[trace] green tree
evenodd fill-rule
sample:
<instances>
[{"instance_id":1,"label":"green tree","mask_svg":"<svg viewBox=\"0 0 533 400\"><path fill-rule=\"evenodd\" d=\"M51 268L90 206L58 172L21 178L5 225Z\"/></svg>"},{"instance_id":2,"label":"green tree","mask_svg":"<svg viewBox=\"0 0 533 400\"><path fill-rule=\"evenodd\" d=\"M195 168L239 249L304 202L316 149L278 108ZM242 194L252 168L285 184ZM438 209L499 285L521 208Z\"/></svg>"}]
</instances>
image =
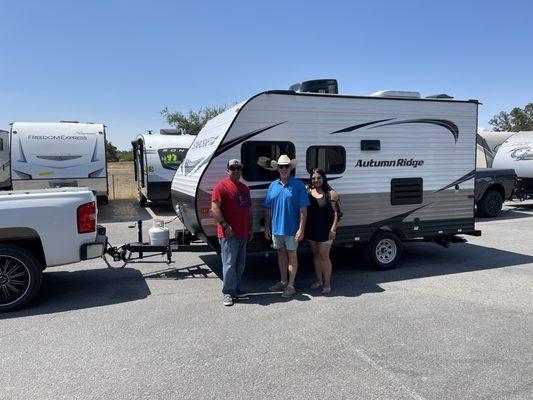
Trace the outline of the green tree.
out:
<instances>
[{"instance_id":1,"label":"green tree","mask_svg":"<svg viewBox=\"0 0 533 400\"><path fill-rule=\"evenodd\" d=\"M165 118L168 124L178 129L182 129L186 134L197 135L206 123L208 120L225 111L227 108L225 105L220 107L203 107L196 111L190 109L186 115L178 111L174 112L169 111L168 107L164 107L161 113Z\"/></svg>"},{"instance_id":2,"label":"green tree","mask_svg":"<svg viewBox=\"0 0 533 400\"><path fill-rule=\"evenodd\" d=\"M533 103L529 103L522 109L518 107L513 108L510 112L503 111L493 117L488 123L494 127L494 131L510 131L514 132L523 131L529 131L533 130Z\"/></svg>"},{"instance_id":3,"label":"green tree","mask_svg":"<svg viewBox=\"0 0 533 400\"><path fill-rule=\"evenodd\" d=\"M106 150L106 158L108 162L115 162L119 161L119 152L117 148L111 142L106 140L105 146Z\"/></svg>"},{"instance_id":4,"label":"green tree","mask_svg":"<svg viewBox=\"0 0 533 400\"><path fill-rule=\"evenodd\" d=\"M120 161L133 161L133 151L131 150L124 150L119 152L119 157Z\"/></svg>"}]
</instances>

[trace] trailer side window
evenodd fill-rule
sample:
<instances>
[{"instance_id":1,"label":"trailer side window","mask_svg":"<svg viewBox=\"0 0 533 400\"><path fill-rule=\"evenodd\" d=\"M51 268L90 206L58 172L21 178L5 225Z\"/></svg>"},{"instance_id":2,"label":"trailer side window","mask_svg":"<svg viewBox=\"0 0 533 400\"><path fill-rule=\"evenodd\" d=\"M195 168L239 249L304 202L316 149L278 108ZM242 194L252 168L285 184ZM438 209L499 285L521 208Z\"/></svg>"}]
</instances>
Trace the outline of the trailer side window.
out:
<instances>
[{"instance_id":1,"label":"trailer side window","mask_svg":"<svg viewBox=\"0 0 533 400\"><path fill-rule=\"evenodd\" d=\"M165 149L159 149L158 152L161 163L164 168L169 169L177 170L181 164L186 155L188 148L167 148Z\"/></svg>"},{"instance_id":2,"label":"trailer side window","mask_svg":"<svg viewBox=\"0 0 533 400\"><path fill-rule=\"evenodd\" d=\"M423 178L396 178L391 180L391 205L398 205L421 204L423 201Z\"/></svg>"},{"instance_id":3,"label":"trailer side window","mask_svg":"<svg viewBox=\"0 0 533 400\"><path fill-rule=\"evenodd\" d=\"M291 159L295 157L295 148L293 143L289 142L282 142L250 141L244 143L241 148L241 158L243 165L243 178L247 181L272 181L279 177L277 172L270 164L272 160L277 160L281 154L287 154Z\"/></svg>"},{"instance_id":4,"label":"trailer side window","mask_svg":"<svg viewBox=\"0 0 533 400\"><path fill-rule=\"evenodd\" d=\"M340 146L312 146L307 149L306 156L306 167L309 173L315 168L320 168L324 170L326 174L339 174L345 172L346 162L346 152L344 147Z\"/></svg>"},{"instance_id":5,"label":"trailer side window","mask_svg":"<svg viewBox=\"0 0 533 400\"><path fill-rule=\"evenodd\" d=\"M3 143L3 139L0 138L0 151L3 151L4 149Z\"/></svg>"}]
</instances>

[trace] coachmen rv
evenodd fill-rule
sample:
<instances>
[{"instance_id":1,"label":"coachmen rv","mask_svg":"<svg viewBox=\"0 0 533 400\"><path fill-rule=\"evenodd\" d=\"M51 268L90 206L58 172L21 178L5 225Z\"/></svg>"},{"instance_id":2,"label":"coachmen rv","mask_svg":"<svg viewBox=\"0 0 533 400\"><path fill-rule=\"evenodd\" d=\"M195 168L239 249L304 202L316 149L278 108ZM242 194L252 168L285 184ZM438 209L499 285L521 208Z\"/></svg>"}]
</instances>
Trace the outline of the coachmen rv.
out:
<instances>
[{"instance_id":1,"label":"coachmen rv","mask_svg":"<svg viewBox=\"0 0 533 400\"><path fill-rule=\"evenodd\" d=\"M264 238L263 199L270 182L278 178L277 172L270 167L270 162L284 153L299 161L295 176L308 184L310 170L319 166L325 170L332 186L340 195L343 214L334 244L348 247L358 242L364 243L371 260L378 268L387 269L396 264L400 256L403 241L430 241L445 245L465 240L455 235L481 235L474 227L474 192L476 160L476 141L478 100L459 101L448 98L421 98L417 92L380 92L370 96L357 96L275 90L261 93L233 107L209 121L197 136L175 176L172 186L173 204L178 215L188 230L218 250L216 228L210 209L210 195L215 184L226 176L226 162L234 158L242 159L243 165L243 181L251 188L254 237L248 248L252 251L269 249L270 245Z\"/></svg>"},{"instance_id":2,"label":"coachmen rv","mask_svg":"<svg viewBox=\"0 0 533 400\"><path fill-rule=\"evenodd\" d=\"M132 142L134 159L135 179L137 183L139 200L141 206L146 206L148 200L151 201L170 200L171 196L171 185L174 175L184 158L190 146L194 139L193 135L180 134L177 130L171 129L161 129L159 135L147 134L138 135L136 139Z\"/></svg>"},{"instance_id":3,"label":"coachmen rv","mask_svg":"<svg viewBox=\"0 0 533 400\"><path fill-rule=\"evenodd\" d=\"M6 189L10 189L11 185L9 164L10 166L9 157L9 131L0 130L0 190Z\"/></svg>"},{"instance_id":4,"label":"coachmen rv","mask_svg":"<svg viewBox=\"0 0 533 400\"><path fill-rule=\"evenodd\" d=\"M70 122L48 123L37 123L15 122L11 126L11 169L12 185L14 190L38 189L60 187L88 187L95 192L101 202L106 202L108 194L107 177L107 168L105 146L105 128L104 124Z\"/></svg>"},{"instance_id":5,"label":"coachmen rv","mask_svg":"<svg viewBox=\"0 0 533 400\"><path fill-rule=\"evenodd\" d=\"M493 163L493 168L507 168L516 170L517 179L516 196L522 199L533 197L533 131L522 131L512 135L501 145L496 154Z\"/></svg>"}]
</instances>

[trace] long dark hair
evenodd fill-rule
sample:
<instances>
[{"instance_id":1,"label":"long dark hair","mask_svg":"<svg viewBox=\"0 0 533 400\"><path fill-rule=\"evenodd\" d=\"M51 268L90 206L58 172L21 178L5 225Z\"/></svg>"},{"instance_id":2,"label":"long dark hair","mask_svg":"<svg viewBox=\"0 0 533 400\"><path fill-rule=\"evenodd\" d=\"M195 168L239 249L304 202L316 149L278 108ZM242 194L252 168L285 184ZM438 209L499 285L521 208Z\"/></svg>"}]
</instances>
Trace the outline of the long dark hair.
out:
<instances>
[{"instance_id":1,"label":"long dark hair","mask_svg":"<svg viewBox=\"0 0 533 400\"><path fill-rule=\"evenodd\" d=\"M310 189L315 188L313 184L312 177L315 174L320 174L322 178L322 189L325 193L329 193L330 190L332 190L331 186L329 185L328 180L326 174L324 170L320 168L316 168L311 171L310 176Z\"/></svg>"}]
</instances>

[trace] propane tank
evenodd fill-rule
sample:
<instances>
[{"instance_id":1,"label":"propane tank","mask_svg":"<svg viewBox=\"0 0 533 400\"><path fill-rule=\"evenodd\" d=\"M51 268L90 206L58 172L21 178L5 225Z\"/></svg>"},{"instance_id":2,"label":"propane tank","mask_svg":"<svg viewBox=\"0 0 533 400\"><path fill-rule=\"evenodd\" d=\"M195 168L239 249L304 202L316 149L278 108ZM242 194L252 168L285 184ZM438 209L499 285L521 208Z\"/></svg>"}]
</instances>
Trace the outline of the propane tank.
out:
<instances>
[{"instance_id":1,"label":"propane tank","mask_svg":"<svg viewBox=\"0 0 533 400\"><path fill-rule=\"evenodd\" d=\"M155 246L167 246L169 243L169 229L164 226L164 221L160 220L153 220L153 227L149 229L149 237L150 245Z\"/></svg>"}]
</instances>

